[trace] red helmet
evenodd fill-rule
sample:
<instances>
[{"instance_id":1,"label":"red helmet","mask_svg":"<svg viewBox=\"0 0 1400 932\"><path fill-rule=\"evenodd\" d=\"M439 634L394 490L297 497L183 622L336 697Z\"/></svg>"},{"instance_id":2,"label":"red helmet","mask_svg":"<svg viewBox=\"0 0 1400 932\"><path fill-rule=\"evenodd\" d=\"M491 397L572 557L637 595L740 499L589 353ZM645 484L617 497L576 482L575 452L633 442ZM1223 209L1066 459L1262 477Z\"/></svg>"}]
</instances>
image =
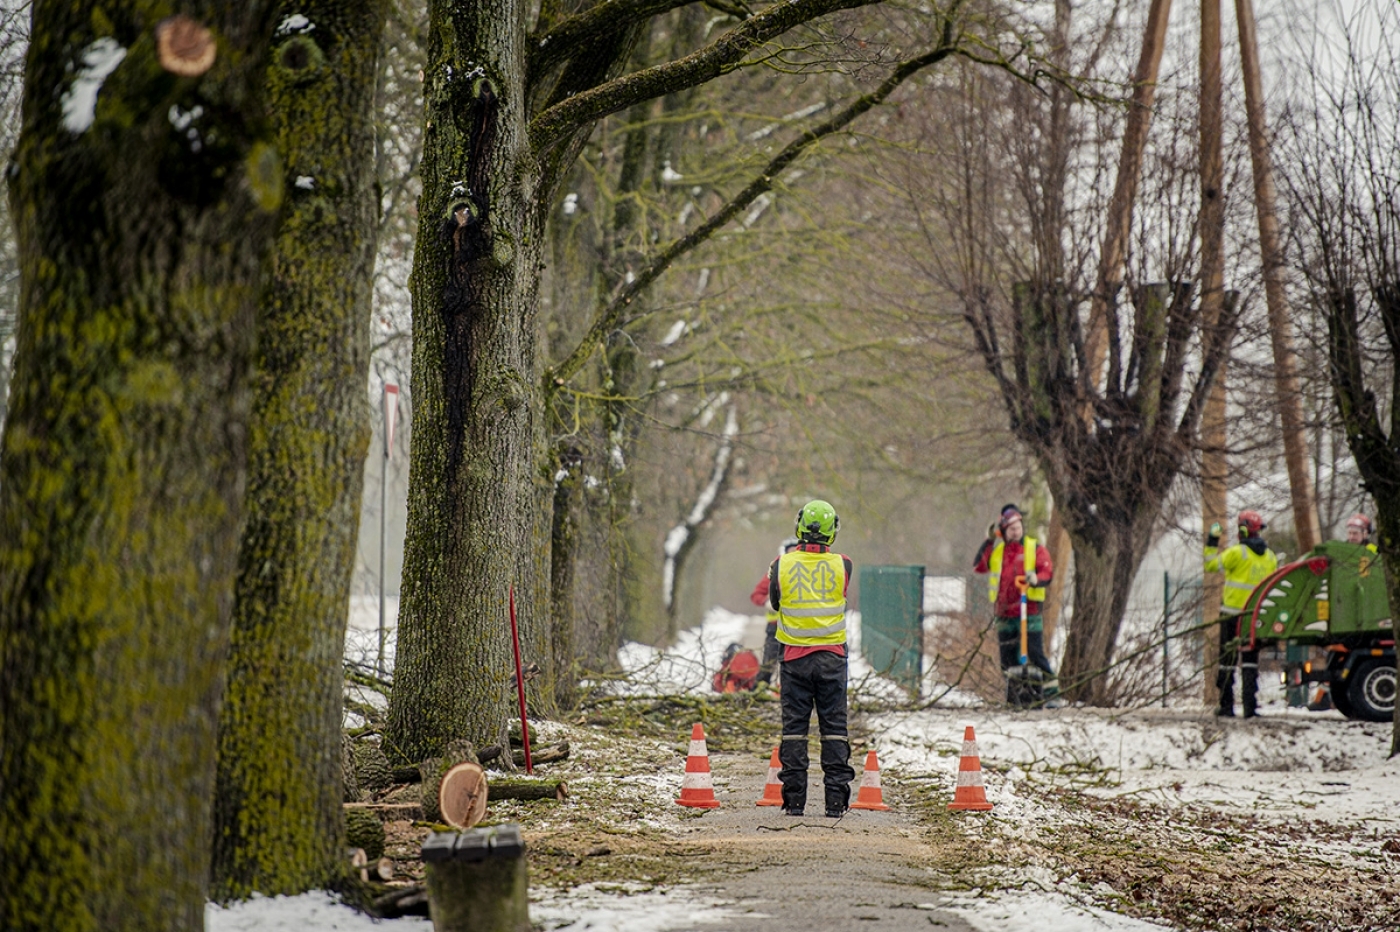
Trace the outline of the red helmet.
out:
<instances>
[{"instance_id":1,"label":"red helmet","mask_svg":"<svg viewBox=\"0 0 1400 932\"><path fill-rule=\"evenodd\" d=\"M1369 538L1374 530L1374 526L1370 518L1363 514L1358 513L1354 515L1347 521L1346 526L1348 529L1355 528L1359 529L1365 537Z\"/></svg>"},{"instance_id":2,"label":"red helmet","mask_svg":"<svg viewBox=\"0 0 1400 932\"><path fill-rule=\"evenodd\" d=\"M1267 526L1259 512L1251 510L1246 510L1239 513L1237 521L1242 537L1258 536Z\"/></svg>"}]
</instances>

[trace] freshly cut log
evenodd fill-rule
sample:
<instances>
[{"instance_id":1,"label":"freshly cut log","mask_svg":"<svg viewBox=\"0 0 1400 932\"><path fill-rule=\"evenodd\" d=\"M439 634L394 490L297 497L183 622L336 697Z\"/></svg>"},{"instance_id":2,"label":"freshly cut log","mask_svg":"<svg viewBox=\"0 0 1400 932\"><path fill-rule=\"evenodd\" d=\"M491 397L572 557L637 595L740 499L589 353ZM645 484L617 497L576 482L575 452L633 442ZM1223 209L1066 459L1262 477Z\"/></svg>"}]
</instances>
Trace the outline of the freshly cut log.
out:
<instances>
[{"instance_id":1,"label":"freshly cut log","mask_svg":"<svg viewBox=\"0 0 1400 932\"><path fill-rule=\"evenodd\" d=\"M454 828L467 829L476 825L485 815L489 790L485 772L478 764L465 762L454 766L443 775L439 788L438 805L443 820Z\"/></svg>"}]
</instances>

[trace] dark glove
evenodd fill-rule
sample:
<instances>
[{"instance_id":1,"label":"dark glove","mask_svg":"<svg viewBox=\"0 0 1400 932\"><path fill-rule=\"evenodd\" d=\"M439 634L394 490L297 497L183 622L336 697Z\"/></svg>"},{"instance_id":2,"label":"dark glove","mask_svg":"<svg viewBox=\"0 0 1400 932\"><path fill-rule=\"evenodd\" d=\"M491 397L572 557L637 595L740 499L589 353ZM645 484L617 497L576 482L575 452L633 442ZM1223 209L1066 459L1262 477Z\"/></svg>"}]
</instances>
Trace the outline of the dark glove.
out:
<instances>
[{"instance_id":1,"label":"dark glove","mask_svg":"<svg viewBox=\"0 0 1400 932\"><path fill-rule=\"evenodd\" d=\"M1205 546L1214 548L1218 546L1222 532L1222 528L1220 522L1215 522L1210 526Z\"/></svg>"},{"instance_id":2,"label":"dark glove","mask_svg":"<svg viewBox=\"0 0 1400 932\"><path fill-rule=\"evenodd\" d=\"M988 527L987 540L994 540L998 538L1000 533L1000 529L999 524L994 522Z\"/></svg>"}]
</instances>

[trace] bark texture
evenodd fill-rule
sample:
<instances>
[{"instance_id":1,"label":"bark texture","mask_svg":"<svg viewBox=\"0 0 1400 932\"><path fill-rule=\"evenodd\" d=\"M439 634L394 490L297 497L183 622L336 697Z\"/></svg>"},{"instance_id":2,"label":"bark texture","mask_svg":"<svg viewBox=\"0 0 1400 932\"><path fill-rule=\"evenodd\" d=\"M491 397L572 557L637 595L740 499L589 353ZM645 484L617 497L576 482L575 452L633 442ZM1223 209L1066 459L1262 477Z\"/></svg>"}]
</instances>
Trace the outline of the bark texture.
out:
<instances>
[{"instance_id":1,"label":"bark texture","mask_svg":"<svg viewBox=\"0 0 1400 932\"><path fill-rule=\"evenodd\" d=\"M374 183L374 90L386 5L382 0L347 5L333 0L279 4L275 22L279 22L266 79L268 105L283 157L287 198L258 317L259 346L254 380L245 529L241 540L228 683L221 715L213 859L214 896L220 899L299 893L334 884L343 861L341 759L342 656L369 430L366 379L378 205Z\"/></svg>"},{"instance_id":2,"label":"bark texture","mask_svg":"<svg viewBox=\"0 0 1400 932\"><path fill-rule=\"evenodd\" d=\"M185 3L182 16L164 19L169 5L134 1L102 5L58 1L36 5L25 73L24 126L8 179L21 256L21 319L11 407L0 458L0 866L0 927L9 930L189 930L203 927L219 698L223 683L242 502L255 309L283 181L277 155L263 128L259 90L270 28L268 4ZM191 41L162 56L158 37L177 27Z\"/></svg>"},{"instance_id":3,"label":"bark texture","mask_svg":"<svg viewBox=\"0 0 1400 932\"><path fill-rule=\"evenodd\" d=\"M388 751L406 762L440 755L451 737L465 737L479 746L504 743L511 663L507 596L519 565L521 512L535 504L530 492L537 278L541 240L539 219L534 209L535 173L525 134L523 34L526 4L513 0L464 5L432 0L430 15L420 224L411 283L414 325L411 475L395 681L388 722Z\"/></svg>"}]
</instances>

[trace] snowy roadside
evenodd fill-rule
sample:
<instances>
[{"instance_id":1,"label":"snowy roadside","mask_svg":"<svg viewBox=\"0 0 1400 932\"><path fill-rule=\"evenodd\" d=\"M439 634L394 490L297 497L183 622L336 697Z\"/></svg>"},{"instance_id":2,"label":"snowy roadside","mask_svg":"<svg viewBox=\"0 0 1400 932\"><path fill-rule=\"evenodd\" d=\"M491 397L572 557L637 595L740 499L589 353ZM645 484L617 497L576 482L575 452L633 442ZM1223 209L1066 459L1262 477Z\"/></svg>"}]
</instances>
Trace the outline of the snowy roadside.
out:
<instances>
[{"instance_id":1,"label":"snowy roadside","mask_svg":"<svg viewBox=\"0 0 1400 932\"><path fill-rule=\"evenodd\" d=\"M1073 709L1019 713L973 705L972 697L958 696L959 708L873 714L862 723L879 755L885 784L909 800L951 798L966 725L975 727L991 813L961 813L954 825L981 838L1013 839L1005 868L983 871L976 886L941 899L937 908L954 911L977 930L1035 929L1039 932L1143 932L1172 928L1125 914L1134 907L1124 877L1072 872L1048 855L1076 847L1069 840L1124 835L1149 850L1180 852L1183 837L1202 849L1238 843L1246 853L1285 841L1297 861L1344 872L1389 875L1400 861L1400 760L1386 761L1390 726L1348 722L1336 714L1286 710L1279 695L1265 694L1261 720L1221 722L1194 712L1151 709L1124 711ZM568 766L575 797L546 812L525 812L531 832L564 831L593 801L606 794L624 829L665 838L687 814L673 805L684 767L675 741L636 739L588 726L540 722L543 740L566 736L576 751ZM614 929L639 932L725 927L728 905L657 875L630 882L573 884L542 878L532 886L531 919L545 930ZM763 619L715 610L667 651L629 644L620 655L630 678L606 687L633 695L713 697L708 681L727 642L751 643ZM210 905L206 923L211 932L317 932L330 929L362 932L385 927L319 894L293 898L259 899L225 909ZM858 652L851 657L852 682L886 701L899 689L874 677ZM1193 896L1190 858L1174 873L1156 879L1158 887ZM404 919L387 928L432 928L428 921ZM717 771L714 784L723 798L727 779ZM366 625L361 624L357 643L364 652ZM1328 928L1369 929L1352 923ZM1311 879L1326 883L1318 867Z\"/></svg>"}]
</instances>

